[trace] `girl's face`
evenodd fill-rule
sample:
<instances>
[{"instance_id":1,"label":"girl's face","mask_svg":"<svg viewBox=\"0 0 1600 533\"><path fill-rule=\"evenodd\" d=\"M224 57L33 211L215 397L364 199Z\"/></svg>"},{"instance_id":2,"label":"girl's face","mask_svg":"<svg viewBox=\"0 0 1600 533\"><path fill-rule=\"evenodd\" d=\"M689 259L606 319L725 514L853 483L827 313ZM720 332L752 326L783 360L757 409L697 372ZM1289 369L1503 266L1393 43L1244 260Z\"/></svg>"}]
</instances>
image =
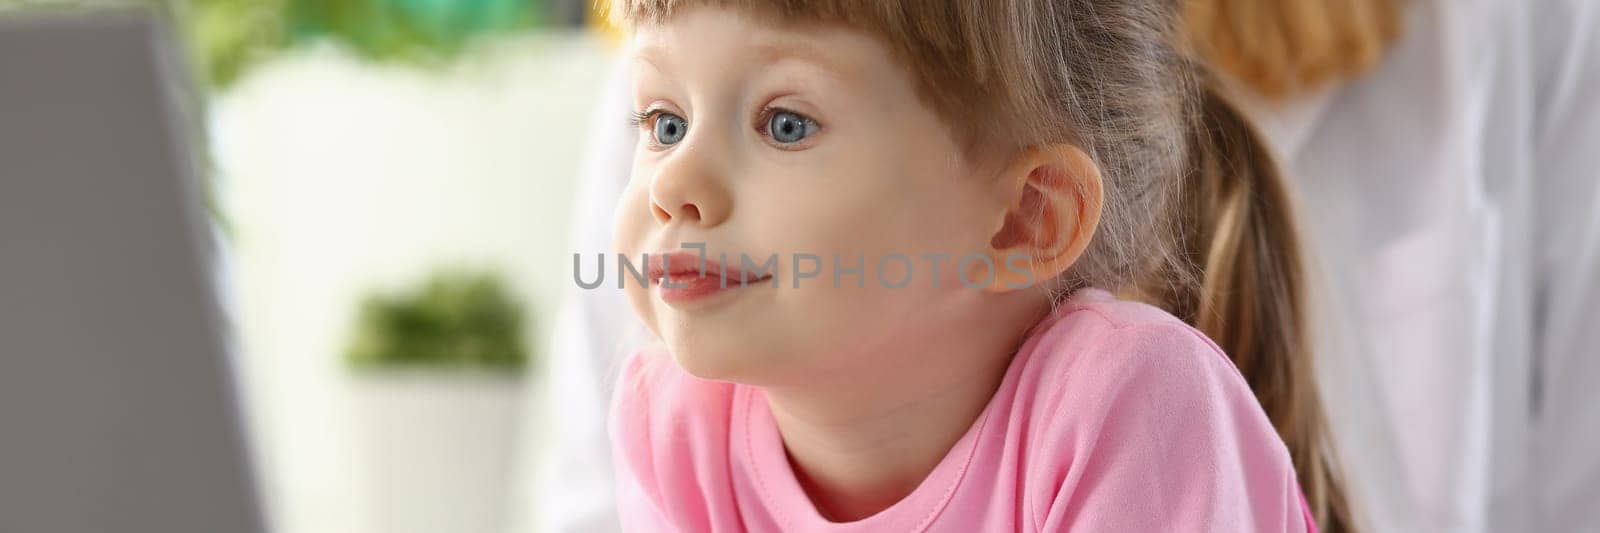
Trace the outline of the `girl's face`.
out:
<instances>
[{"instance_id":1,"label":"girl's face","mask_svg":"<svg viewBox=\"0 0 1600 533\"><path fill-rule=\"evenodd\" d=\"M912 77L883 44L863 33L835 27L781 27L730 9L695 8L678 13L663 25L639 28L633 39L633 103L641 127L631 182L617 213L616 250L637 264L642 253L657 261L663 253L707 254L708 282L691 272L667 276L665 290L658 279L645 286L625 277L630 304L686 370L701 377L764 385L802 383L830 373L915 363L920 344L981 323L977 309L995 293L968 287L984 280L987 265L969 260L965 284L957 270L962 257L985 251L1002 218L1004 200L961 154L950 130L916 94ZM744 271L751 283L741 288L739 273L721 279L716 262ZM673 257L668 272L699 268L698 260Z\"/></svg>"}]
</instances>

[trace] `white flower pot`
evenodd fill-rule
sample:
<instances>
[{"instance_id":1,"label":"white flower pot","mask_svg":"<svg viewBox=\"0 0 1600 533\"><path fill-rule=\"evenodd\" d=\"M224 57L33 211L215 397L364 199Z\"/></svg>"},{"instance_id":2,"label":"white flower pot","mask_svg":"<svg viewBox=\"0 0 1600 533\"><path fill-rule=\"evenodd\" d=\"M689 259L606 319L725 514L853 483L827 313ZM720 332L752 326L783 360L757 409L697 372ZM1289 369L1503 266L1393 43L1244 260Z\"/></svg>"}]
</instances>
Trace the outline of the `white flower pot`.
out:
<instances>
[{"instance_id":1,"label":"white flower pot","mask_svg":"<svg viewBox=\"0 0 1600 533\"><path fill-rule=\"evenodd\" d=\"M418 370L355 373L351 376L356 470L363 477L355 483L362 493L370 531L388 533L502 533L507 515L507 491L513 469L513 457L520 424L522 390L528 379L515 375Z\"/></svg>"}]
</instances>

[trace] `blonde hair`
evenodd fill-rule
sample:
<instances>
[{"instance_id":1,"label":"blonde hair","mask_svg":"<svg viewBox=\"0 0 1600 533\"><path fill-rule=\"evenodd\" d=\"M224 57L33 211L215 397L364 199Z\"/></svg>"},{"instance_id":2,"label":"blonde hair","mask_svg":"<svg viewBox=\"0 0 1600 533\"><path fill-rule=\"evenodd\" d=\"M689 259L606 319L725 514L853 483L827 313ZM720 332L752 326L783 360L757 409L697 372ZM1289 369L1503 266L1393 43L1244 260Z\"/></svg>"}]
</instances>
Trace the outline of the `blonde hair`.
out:
<instances>
[{"instance_id":1,"label":"blonde hair","mask_svg":"<svg viewBox=\"0 0 1600 533\"><path fill-rule=\"evenodd\" d=\"M1304 324L1305 301L1298 242L1288 194L1277 168L1252 128L1216 90L1208 72L1185 51L1178 0L615 0L611 17L623 26L661 23L686 6L705 4L736 8L792 24L839 24L877 37L914 72L921 97L946 120L968 151L1070 143L1088 151L1102 171L1105 202L1099 227L1086 252L1064 276L1066 287L1090 285L1136 294L1184 319L1215 339L1241 371L1287 447L1317 522L1325 532L1351 531L1351 517L1334 463L1325 417L1313 377Z\"/></svg>"},{"instance_id":2,"label":"blonde hair","mask_svg":"<svg viewBox=\"0 0 1600 533\"><path fill-rule=\"evenodd\" d=\"M1252 89L1270 98L1284 98L1333 82L1354 77L1376 65L1403 30L1397 0L1185 0L1183 14L1190 44L1198 55Z\"/></svg>"}]
</instances>

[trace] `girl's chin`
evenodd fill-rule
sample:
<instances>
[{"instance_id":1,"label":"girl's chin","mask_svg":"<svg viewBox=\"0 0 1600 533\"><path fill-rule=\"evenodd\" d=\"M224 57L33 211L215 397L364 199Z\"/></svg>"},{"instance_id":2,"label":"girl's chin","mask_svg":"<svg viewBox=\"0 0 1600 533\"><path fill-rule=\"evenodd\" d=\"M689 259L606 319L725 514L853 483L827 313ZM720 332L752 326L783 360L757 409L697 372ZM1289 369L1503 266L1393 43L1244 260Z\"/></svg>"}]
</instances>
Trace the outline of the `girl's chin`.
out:
<instances>
[{"instance_id":1,"label":"girl's chin","mask_svg":"<svg viewBox=\"0 0 1600 533\"><path fill-rule=\"evenodd\" d=\"M750 385L759 385L774 382L777 377L773 375L780 365L773 364L772 353L757 346L743 347L735 339L724 337L710 343L702 341L690 345L669 342L668 346L675 362L687 373L701 379L740 383Z\"/></svg>"},{"instance_id":2,"label":"girl's chin","mask_svg":"<svg viewBox=\"0 0 1600 533\"><path fill-rule=\"evenodd\" d=\"M706 347L689 347L678 345L670 348L674 361L687 373L701 379L724 381L739 381L739 377L748 374L750 365L748 353L743 356L726 350L710 349Z\"/></svg>"}]
</instances>

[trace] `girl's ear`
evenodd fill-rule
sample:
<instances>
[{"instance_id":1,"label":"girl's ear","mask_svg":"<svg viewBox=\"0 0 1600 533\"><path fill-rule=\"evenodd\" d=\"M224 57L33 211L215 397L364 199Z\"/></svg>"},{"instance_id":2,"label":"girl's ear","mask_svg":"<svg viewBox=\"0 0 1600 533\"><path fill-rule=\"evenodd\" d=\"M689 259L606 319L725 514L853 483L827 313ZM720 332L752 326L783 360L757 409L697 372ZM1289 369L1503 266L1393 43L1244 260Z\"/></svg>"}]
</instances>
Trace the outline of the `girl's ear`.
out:
<instances>
[{"instance_id":1,"label":"girl's ear","mask_svg":"<svg viewBox=\"0 0 1600 533\"><path fill-rule=\"evenodd\" d=\"M1101 215L1103 190L1100 172L1093 159L1075 145L1059 144L1025 149L1009 164L996 183L1006 207L991 238L987 252L994 262L996 276L989 290L1000 292L1014 290L1042 283L1062 273L1076 261L1091 241Z\"/></svg>"}]
</instances>

